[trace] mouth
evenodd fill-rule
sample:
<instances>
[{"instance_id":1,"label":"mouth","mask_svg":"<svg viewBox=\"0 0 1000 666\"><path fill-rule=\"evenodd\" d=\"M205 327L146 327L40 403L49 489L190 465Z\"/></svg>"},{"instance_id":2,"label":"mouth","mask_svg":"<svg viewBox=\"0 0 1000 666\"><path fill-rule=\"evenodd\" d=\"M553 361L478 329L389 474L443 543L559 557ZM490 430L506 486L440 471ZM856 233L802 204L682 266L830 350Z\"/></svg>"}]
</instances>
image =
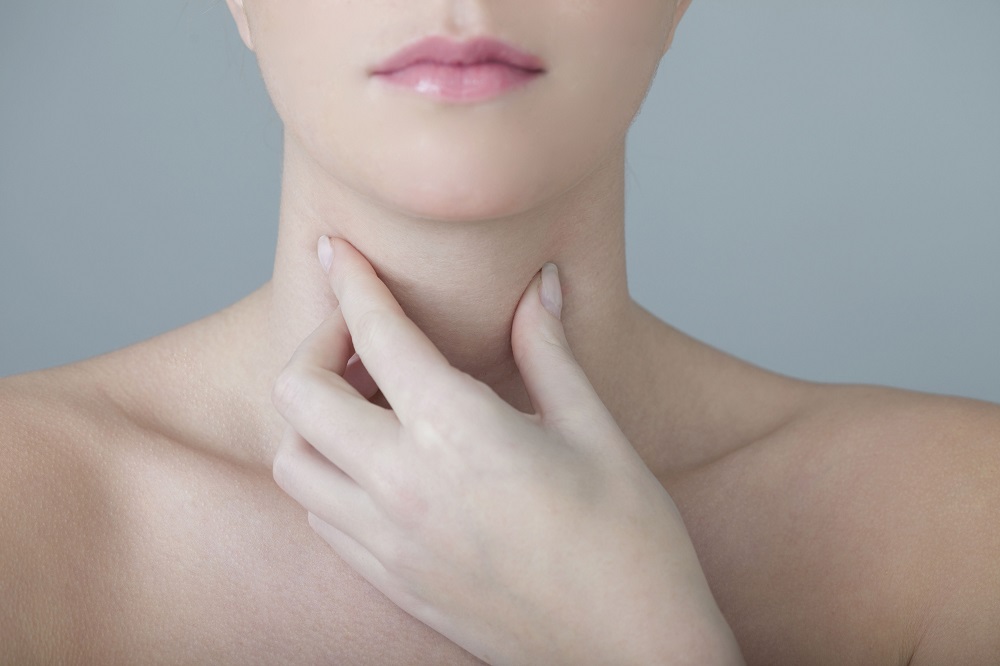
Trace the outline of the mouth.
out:
<instances>
[{"instance_id":1,"label":"mouth","mask_svg":"<svg viewBox=\"0 0 1000 666\"><path fill-rule=\"evenodd\" d=\"M393 73L412 66L425 63L429 64L455 66L471 66L483 64L500 64L535 73L544 72L544 64L541 59L502 41L490 38L479 38L465 42L457 42L441 37L429 37L421 40L403 49L373 68L372 75L384 75Z\"/></svg>"},{"instance_id":2,"label":"mouth","mask_svg":"<svg viewBox=\"0 0 1000 666\"><path fill-rule=\"evenodd\" d=\"M541 59L498 40L483 38L461 43L438 37L432 37L420 41L402 50L371 70L372 77L394 88L406 90L435 100L459 103L483 102L522 87L544 74L545 67Z\"/></svg>"}]
</instances>

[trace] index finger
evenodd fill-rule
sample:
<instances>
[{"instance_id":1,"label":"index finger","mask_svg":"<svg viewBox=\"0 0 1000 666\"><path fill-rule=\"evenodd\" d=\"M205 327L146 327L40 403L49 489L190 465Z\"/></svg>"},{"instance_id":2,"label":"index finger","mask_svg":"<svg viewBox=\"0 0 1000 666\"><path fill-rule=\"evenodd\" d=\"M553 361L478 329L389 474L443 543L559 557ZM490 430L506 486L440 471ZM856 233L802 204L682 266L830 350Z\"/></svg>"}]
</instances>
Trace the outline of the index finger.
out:
<instances>
[{"instance_id":1,"label":"index finger","mask_svg":"<svg viewBox=\"0 0 1000 666\"><path fill-rule=\"evenodd\" d=\"M368 261L347 241L337 238L330 240L335 254L330 273L330 281L353 341L354 349L401 421L407 423L416 412L427 409L425 397L429 386L439 389L459 391L462 374L452 367L444 356L414 322L408 318L385 284L381 281Z\"/></svg>"}]
</instances>

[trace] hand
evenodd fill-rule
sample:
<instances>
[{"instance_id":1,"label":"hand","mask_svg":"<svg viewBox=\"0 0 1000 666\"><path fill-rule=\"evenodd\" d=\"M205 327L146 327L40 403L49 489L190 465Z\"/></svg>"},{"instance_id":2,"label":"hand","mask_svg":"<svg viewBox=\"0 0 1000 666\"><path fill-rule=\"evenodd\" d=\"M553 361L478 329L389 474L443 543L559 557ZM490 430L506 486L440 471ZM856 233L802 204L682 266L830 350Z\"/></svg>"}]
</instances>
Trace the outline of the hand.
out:
<instances>
[{"instance_id":1,"label":"hand","mask_svg":"<svg viewBox=\"0 0 1000 666\"><path fill-rule=\"evenodd\" d=\"M455 369L407 316L361 254L344 240L335 239L330 281L340 307L300 346L274 385L274 403L290 425L274 463L274 478L281 488L308 510L308 523L339 555L398 606L488 663L740 663L738 648L713 599L679 513L668 494L638 456L593 389L569 349L560 320L543 306L538 275L524 292L515 313L512 332L513 353L536 414L526 414L510 406L486 385ZM355 350L392 409L374 405L342 377ZM559 312L562 297L556 280L551 301Z\"/></svg>"}]
</instances>

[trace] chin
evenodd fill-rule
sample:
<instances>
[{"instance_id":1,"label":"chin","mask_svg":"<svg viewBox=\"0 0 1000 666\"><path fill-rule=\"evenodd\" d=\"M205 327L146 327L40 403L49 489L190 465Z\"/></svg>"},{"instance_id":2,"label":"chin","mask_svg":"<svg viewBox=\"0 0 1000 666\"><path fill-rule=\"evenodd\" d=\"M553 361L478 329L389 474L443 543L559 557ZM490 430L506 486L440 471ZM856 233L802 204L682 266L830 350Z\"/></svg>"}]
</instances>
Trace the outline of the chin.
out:
<instances>
[{"instance_id":1,"label":"chin","mask_svg":"<svg viewBox=\"0 0 1000 666\"><path fill-rule=\"evenodd\" d=\"M513 216L539 206L543 203L546 195L543 178L526 177L530 172L527 168L505 170L469 168L461 171L452 168L436 172L429 166L418 173L404 172L384 175L382 183L396 183L391 189L377 188L370 193L400 214L426 219L461 222L485 221Z\"/></svg>"}]
</instances>

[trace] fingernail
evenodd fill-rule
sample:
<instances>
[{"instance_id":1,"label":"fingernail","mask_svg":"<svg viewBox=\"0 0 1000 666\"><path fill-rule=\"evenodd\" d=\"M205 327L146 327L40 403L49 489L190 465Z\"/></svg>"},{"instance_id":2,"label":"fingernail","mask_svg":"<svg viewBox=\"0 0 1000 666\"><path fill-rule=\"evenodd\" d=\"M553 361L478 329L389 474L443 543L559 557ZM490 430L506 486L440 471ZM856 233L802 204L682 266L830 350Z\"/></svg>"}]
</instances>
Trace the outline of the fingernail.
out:
<instances>
[{"instance_id":1,"label":"fingernail","mask_svg":"<svg viewBox=\"0 0 1000 666\"><path fill-rule=\"evenodd\" d=\"M329 237L325 235L319 238L317 246L317 252L319 260L324 271L325 272L329 273L333 259L333 251L331 242Z\"/></svg>"},{"instance_id":2,"label":"fingernail","mask_svg":"<svg viewBox=\"0 0 1000 666\"><path fill-rule=\"evenodd\" d=\"M554 316L558 319L561 318L562 301L562 292L558 274L558 269L554 263L548 262L543 266L540 293L541 302L546 309Z\"/></svg>"}]
</instances>

